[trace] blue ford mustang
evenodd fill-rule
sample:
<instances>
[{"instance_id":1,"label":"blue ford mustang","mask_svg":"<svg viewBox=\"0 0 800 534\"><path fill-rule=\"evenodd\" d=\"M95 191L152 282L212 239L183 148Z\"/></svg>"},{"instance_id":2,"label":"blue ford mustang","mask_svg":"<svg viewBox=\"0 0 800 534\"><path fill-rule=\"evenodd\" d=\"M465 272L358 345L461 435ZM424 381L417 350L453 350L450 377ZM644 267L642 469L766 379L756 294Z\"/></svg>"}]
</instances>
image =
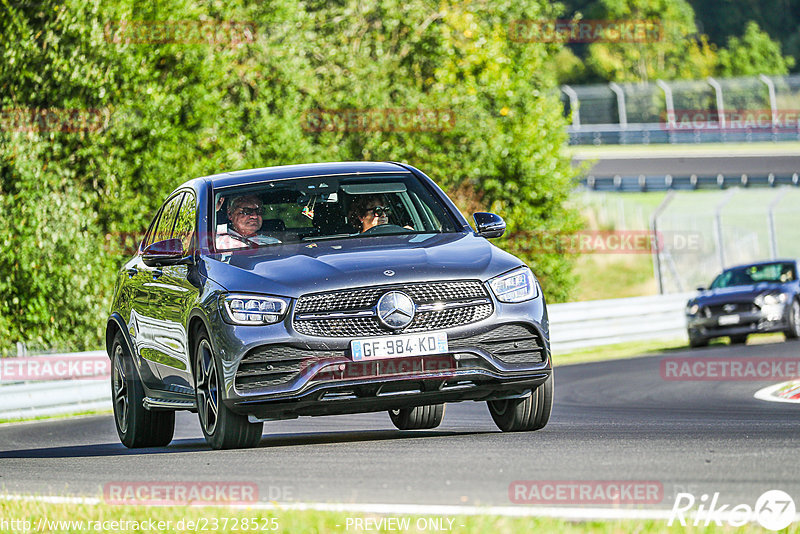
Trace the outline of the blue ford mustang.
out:
<instances>
[{"instance_id":1,"label":"blue ford mustang","mask_svg":"<svg viewBox=\"0 0 800 534\"><path fill-rule=\"evenodd\" d=\"M197 411L206 440L214 448L251 447L259 443L265 421L318 415L386 411L399 429L435 428L442 420L445 403L468 400L487 401L494 422L504 431L538 430L546 425L552 410L553 383L546 306L536 277L525 264L487 241L503 234L506 225L497 214L474 213L475 231L443 191L419 169L396 163L359 162L294 165L226 173L187 181L170 194L154 218L136 254L120 269L105 337L111 361L115 420L120 440L128 447L163 446L172 441L175 410Z\"/></svg>"},{"instance_id":2,"label":"blue ford mustang","mask_svg":"<svg viewBox=\"0 0 800 534\"><path fill-rule=\"evenodd\" d=\"M691 347L706 346L710 339L728 336L732 343L745 343L749 334L771 332L783 332L788 339L800 338L800 283L798 279L798 265L796 260L776 260L732 267L725 270L716 277L709 288L698 288L699 294L688 301L686 309L688 334Z\"/></svg>"}]
</instances>

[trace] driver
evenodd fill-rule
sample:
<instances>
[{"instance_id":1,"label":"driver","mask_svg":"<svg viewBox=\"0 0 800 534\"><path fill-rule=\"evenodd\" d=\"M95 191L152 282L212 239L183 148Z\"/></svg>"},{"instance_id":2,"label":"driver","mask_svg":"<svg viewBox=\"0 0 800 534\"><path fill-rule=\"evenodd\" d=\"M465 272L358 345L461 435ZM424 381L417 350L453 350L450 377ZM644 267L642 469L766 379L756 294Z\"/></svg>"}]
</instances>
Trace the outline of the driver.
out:
<instances>
[{"instance_id":1,"label":"driver","mask_svg":"<svg viewBox=\"0 0 800 534\"><path fill-rule=\"evenodd\" d=\"M356 199L353 208L353 212L361 223L361 227L360 232L364 232L376 226L388 224L389 220L388 217L391 210L379 195L365 195Z\"/></svg>"},{"instance_id":2,"label":"driver","mask_svg":"<svg viewBox=\"0 0 800 534\"><path fill-rule=\"evenodd\" d=\"M257 195L242 195L229 200L226 211L230 221L225 229L218 231L216 238L216 248L221 249L231 249L270 244L281 243L276 238L258 233L263 223L262 212L263 204Z\"/></svg>"}]
</instances>

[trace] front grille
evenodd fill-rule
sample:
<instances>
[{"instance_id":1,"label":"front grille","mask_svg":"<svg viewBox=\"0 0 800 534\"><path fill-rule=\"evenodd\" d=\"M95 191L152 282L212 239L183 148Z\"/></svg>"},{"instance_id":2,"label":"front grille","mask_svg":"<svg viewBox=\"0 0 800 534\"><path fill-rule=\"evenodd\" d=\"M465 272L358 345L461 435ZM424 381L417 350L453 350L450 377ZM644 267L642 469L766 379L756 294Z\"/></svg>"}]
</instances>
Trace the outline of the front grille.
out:
<instances>
[{"instance_id":1,"label":"front grille","mask_svg":"<svg viewBox=\"0 0 800 534\"><path fill-rule=\"evenodd\" d=\"M489 317L494 311L486 289L480 281L459 281L432 282L364 288L306 295L300 297L295 308L294 327L299 333L310 336L333 337L350 337L375 336L417 332L448 328L473 323ZM436 304L455 306L436 310L418 311L410 324L401 331L394 331L383 328L376 317L323 317L301 318L302 314L327 314L371 311L383 294L391 290L399 290L409 295L417 307Z\"/></svg>"},{"instance_id":2,"label":"front grille","mask_svg":"<svg viewBox=\"0 0 800 534\"><path fill-rule=\"evenodd\" d=\"M479 281L457 281L431 282L401 285L381 286L351 290L343 290L305 295L299 299L295 308L295 313L311 313L341 311L352 311L368 309L375 305L380 297L388 290L401 290L410 296L418 304L466 300L488 296L484 287Z\"/></svg>"},{"instance_id":3,"label":"front grille","mask_svg":"<svg viewBox=\"0 0 800 534\"><path fill-rule=\"evenodd\" d=\"M544 344L540 336L534 331L523 325L513 324L511 325L504 325L478 335L451 341L449 345L450 350L454 352L473 347L484 350L502 362L510 364L521 364L542 363L545 359L545 353Z\"/></svg>"},{"instance_id":4,"label":"front grille","mask_svg":"<svg viewBox=\"0 0 800 534\"><path fill-rule=\"evenodd\" d=\"M708 317L720 315L742 313L752 313L757 312L760 310L755 304L751 303L729 303L717 305L713 305L704 307L705 315ZM723 309L728 306L728 309Z\"/></svg>"},{"instance_id":5,"label":"front grille","mask_svg":"<svg viewBox=\"0 0 800 534\"><path fill-rule=\"evenodd\" d=\"M345 351L325 351L301 349L285 345L270 345L254 349L244 356L240 363L235 376L235 388L239 391L245 392L262 388L278 386L289 382L299 375L302 370L312 362L328 358L340 358L345 356Z\"/></svg>"}]
</instances>

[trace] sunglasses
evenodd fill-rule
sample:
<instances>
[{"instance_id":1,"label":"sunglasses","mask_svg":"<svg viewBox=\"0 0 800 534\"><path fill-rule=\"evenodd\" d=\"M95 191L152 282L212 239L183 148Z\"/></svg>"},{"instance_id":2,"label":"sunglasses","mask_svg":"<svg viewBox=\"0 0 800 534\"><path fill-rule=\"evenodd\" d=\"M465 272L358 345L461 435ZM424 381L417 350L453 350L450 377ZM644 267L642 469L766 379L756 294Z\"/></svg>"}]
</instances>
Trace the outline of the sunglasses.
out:
<instances>
[{"instance_id":1,"label":"sunglasses","mask_svg":"<svg viewBox=\"0 0 800 534\"><path fill-rule=\"evenodd\" d=\"M246 216L255 215L260 215L262 211L261 207L257 208L243 207L238 209L238 212L242 215Z\"/></svg>"},{"instance_id":2,"label":"sunglasses","mask_svg":"<svg viewBox=\"0 0 800 534\"><path fill-rule=\"evenodd\" d=\"M389 215L392 211L390 207L376 206L377 207L367 209L367 213L372 212L376 216L380 217L385 215Z\"/></svg>"}]
</instances>

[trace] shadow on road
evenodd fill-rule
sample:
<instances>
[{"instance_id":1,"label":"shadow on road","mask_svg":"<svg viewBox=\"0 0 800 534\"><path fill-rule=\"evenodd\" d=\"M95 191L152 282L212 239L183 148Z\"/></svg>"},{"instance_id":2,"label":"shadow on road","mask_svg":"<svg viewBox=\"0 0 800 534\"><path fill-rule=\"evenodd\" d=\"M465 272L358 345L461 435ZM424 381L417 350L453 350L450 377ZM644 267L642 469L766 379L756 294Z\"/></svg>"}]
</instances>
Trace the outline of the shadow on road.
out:
<instances>
[{"instance_id":1,"label":"shadow on road","mask_svg":"<svg viewBox=\"0 0 800 534\"><path fill-rule=\"evenodd\" d=\"M128 456L198 452L212 452L203 439L179 439L173 441L168 447L128 449L121 444L112 443L24 449L0 451L0 459L7 458L69 458L92 457ZM496 433L492 432L422 431L380 430L382 431L371 431L314 432L310 433L267 435L263 436L259 446L251 450L280 447L344 443L405 439L436 438L458 436L467 436ZM229 451L240 455L241 450ZM224 454L225 450L217 453Z\"/></svg>"}]
</instances>

